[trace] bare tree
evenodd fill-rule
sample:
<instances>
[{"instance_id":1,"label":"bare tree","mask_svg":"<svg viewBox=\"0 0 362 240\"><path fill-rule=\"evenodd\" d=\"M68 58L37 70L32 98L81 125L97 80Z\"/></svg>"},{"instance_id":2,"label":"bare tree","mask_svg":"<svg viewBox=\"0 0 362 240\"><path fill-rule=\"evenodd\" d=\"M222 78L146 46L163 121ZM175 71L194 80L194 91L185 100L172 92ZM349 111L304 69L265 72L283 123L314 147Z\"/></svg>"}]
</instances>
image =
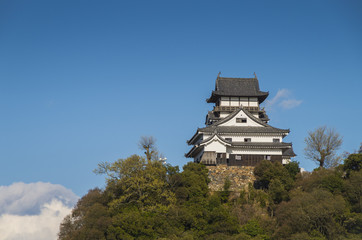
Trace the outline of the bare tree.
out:
<instances>
[{"instance_id":1,"label":"bare tree","mask_svg":"<svg viewBox=\"0 0 362 240\"><path fill-rule=\"evenodd\" d=\"M145 154L147 159L147 162L150 163L152 159L153 159L157 158L158 154L158 151L155 144L156 140L154 137L150 136L142 136L138 144L138 145L141 150L145 150Z\"/></svg>"},{"instance_id":2,"label":"bare tree","mask_svg":"<svg viewBox=\"0 0 362 240\"><path fill-rule=\"evenodd\" d=\"M306 157L316 162L321 168L325 167L327 168L336 166L342 159L342 157L338 156L336 152L342 144L342 138L334 129L324 126L318 128L312 132L308 132L308 135L305 139L306 146L304 150L304 153Z\"/></svg>"}]
</instances>

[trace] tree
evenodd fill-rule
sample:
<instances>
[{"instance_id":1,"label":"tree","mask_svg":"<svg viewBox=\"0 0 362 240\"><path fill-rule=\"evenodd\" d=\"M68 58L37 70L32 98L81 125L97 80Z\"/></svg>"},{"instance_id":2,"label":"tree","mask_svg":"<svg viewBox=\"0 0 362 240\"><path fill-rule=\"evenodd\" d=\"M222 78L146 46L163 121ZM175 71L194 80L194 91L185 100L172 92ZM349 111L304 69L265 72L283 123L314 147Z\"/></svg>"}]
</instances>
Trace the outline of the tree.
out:
<instances>
[{"instance_id":1,"label":"tree","mask_svg":"<svg viewBox=\"0 0 362 240\"><path fill-rule=\"evenodd\" d=\"M150 162L146 164L144 158L137 155L133 155L126 159L120 159L113 163L100 163L94 172L98 174L106 174L106 178L108 183L106 190L112 193L115 199L110 202L109 206L117 211L120 211L120 206L123 207L135 206L139 209L143 210L147 209L148 210L155 209L162 210L166 209L176 201L174 194L170 189L170 185L168 181L168 166L164 166L161 162L157 161Z\"/></svg>"},{"instance_id":2,"label":"tree","mask_svg":"<svg viewBox=\"0 0 362 240\"><path fill-rule=\"evenodd\" d=\"M289 163L285 165L285 167L289 173L291 177L295 180L298 173L300 173L300 171L299 162L293 161L289 162Z\"/></svg>"},{"instance_id":3,"label":"tree","mask_svg":"<svg viewBox=\"0 0 362 240\"><path fill-rule=\"evenodd\" d=\"M100 239L106 239L106 231L108 227L111 223L111 217L107 209L108 198L101 189L95 188L96 189L89 190L89 192L79 200L77 204L70 214L65 217L60 226L60 230L58 236L60 240L85 239L95 240Z\"/></svg>"},{"instance_id":4,"label":"tree","mask_svg":"<svg viewBox=\"0 0 362 240\"><path fill-rule=\"evenodd\" d=\"M276 239L295 239L289 236L296 233L301 233L305 232L309 235L314 235L314 232L317 231L328 239L337 239L337 235L343 233L343 229L339 221L343 217L345 206L345 202L341 195L333 195L333 194L323 189L316 188L311 192L303 192L299 190L295 191L292 199L288 202L283 202L277 207L276 216L279 227L277 234ZM310 237L303 239L311 239Z\"/></svg>"},{"instance_id":5,"label":"tree","mask_svg":"<svg viewBox=\"0 0 362 240\"><path fill-rule=\"evenodd\" d=\"M347 176L349 176L350 172L353 171L360 171L362 168L362 154L351 154L344 160L343 171L344 169L347 173Z\"/></svg>"},{"instance_id":6,"label":"tree","mask_svg":"<svg viewBox=\"0 0 362 240\"><path fill-rule=\"evenodd\" d=\"M140 149L145 150L144 154L145 153L147 160L148 163L150 163L152 159L157 158L158 152L155 144L156 140L156 139L151 136L142 136L138 144Z\"/></svg>"},{"instance_id":7,"label":"tree","mask_svg":"<svg viewBox=\"0 0 362 240\"><path fill-rule=\"evenodd\" d=\"M336 152L342 144L342 138L334 129L324 126L318 128L312 132L309 132L307 137L305 139L306 146L304 150L304 153L306 157L316 162L322 168L327 167L325 168L333 167L337 165L341 159L341 157L337 156Z\"/></svg>"},{"instance_id":8,"label":"tree","mask_svg":"<svg viewBox=\"0 0 362 240\"><path fill-rule=\"evenodd\" d=\"M277 162L273 163L267 160L264 160L257 164L254 170L254 174L256 178L257 182L254 184L258 187L256 188L269 189L269 186L272 181L278 179L283 186L285 186L285 189L289 191L292 187L294 182L292 175L289 173L288 169L281 164Z\"/></svg>"}]
</instances>

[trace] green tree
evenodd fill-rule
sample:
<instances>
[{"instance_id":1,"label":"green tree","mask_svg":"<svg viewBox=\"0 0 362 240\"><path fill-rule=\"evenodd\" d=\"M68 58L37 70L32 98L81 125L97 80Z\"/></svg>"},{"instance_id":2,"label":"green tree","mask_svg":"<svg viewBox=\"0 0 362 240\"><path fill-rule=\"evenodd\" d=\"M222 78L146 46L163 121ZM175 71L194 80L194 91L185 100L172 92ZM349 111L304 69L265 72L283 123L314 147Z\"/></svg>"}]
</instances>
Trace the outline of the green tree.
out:
<instances>
[{"instance_id":1,"label":"green tree","mask_svg":"<svg viewBox=\"0 0 362 240\"><path fill-rule=\"evenodd\" d=\"M345 202L340 195L333 196L332 193L322 189L315 189L311 192L306 192L296 191L289 202L283 202L277 207L276 215L279 226L277 237L279 239L289 239L290 235L304 232L313 235L313 231L317 231L328 239L334 239L344 231L339 221L343 216L345 207Z\"/></svg>"},{"instance_id":2,"label":"green tree","mask_svg":"<svg viewBox=\"0 0 362 240\"><path fill-rule=\"evenodd\" d=\"M333 167L337 166L341 159L341 157L336 155L336 151L339 149L342 144L342 138L334 129L324 126L318 128L312 132L308 132L308 136L304 139L306 146L304 152L305 156L310 159L314 161L318 164L320 168L327 167L325 168Z\"/></svg>"},{"instance_id":3,"label":"green tree","mask_svg":"<svg viewBox=\"0 0 362 240\"><path fill-rule=\"evenodd\" d=\"M357 171L359 172L351 172L349 178L346 180L345 185L344 194L343 194L349 203L352 212L361 213L362 213L362 171Z\"/></svg>"},{"instance_id":4,"label":"green tree","mask_svg":"<svg viewBox=\"0 0 362 240\"><path fill-rule=\"evenodd\" d=\"M254 174L257 180L256 184L257 188L261 188L267 191L275 203L279 203L283 200L288 200L289 196L288 193L292 188L294 184L294 173L290 173L286 167L277 162L273 163L269 161L265 160L257 165L254 170Z\"/></svg>"},{"instance_id":5,"label":"green tree","mask_svg":"<svg viewBox=\"0 0 362 240\"><path fill-rule=\"evenodd\" d=\"M305 174L303 178L299 179L300 180L296 183L298 187L301 187L304 191L311 192L315 189L324 189L334 194L341 194L344 190L345 186L345 182L342 177L343 173L343 172L332 169L318 169L309 174Z\"/></svg>"},{"instance_id":6,"label":"green tree","mask_svg":"<svg viewBox=\"0 0 362 240\"><path fill-rule=\"evenodd\" d=\"M285 165L285 167L289 173L291 177L295 180L298 173L300 173L300 171L299 162L293 161L289 162L289 163Z\"/></svg>"},{"instance_id":7,"label":"green tree","mask_svg":"<svg viewBox=\"0 0 362 240\"><path fill-rule=\"evenodd\" d=\"M119 208L128 207L128 205L134 205L141 209L162 209L166 210L169 206L175 203L176 199L174 193L171 191L167 175L167 167L158 161L146 163L144 158L136 155L134 155L126 159L120 159L113 163L101 163L95 171L97 174L106 174L108 183L107 189L114 194L114 199L110 204L111 208L118 212Z\"/></svg>"},{"instance_id":8,"label":"green tree","mask_svg":"<svg viewBox=\"0 0 362 240\"><path fill-rule=\"evenodd\" d=\"M175 189L176 194L179 200L183 202L187 201L188 204L193 203L205 203L207 196L209 192L208 188L208 184L210 181L208 177L208 169L202 164L190 162L183 167L183 172L179 176L179 180L178 185Z\"/></svg>"},{"instance_id":9,"label":"green tree","mask_svg":"<svg viewBox=\"0 0 362 240\"><path fill-rule=\"evenodd\" d=\"M231 191L230 192L231 182L229 178L226 178L223 186L223 191L220 192L220 197L222 202L224 203L228 202Z\"/></svg>"},{"instance_id":10,"label":"green tree","mask_svg":"<svg viewBox=\"0 0 362 240\"><path fill-rule=\"evenodd\" d=\"M293 184L293 179L291 175L285 167L281 164L277 162L273 163L272 162L267 160L263 160L255 167L254 172L257 181L257 185L264 189L268 189L270 184L272 180L277 179L285 186L286 190L290 190L292 188Z\"/></svg>"},{"instance_id":11,"label":"green tree","mask_svg":"<svg viewBox=\"0 0 362 240\"><path fill-rule=\"evenodd\" d=\"M362 154L360 153L358 154L350 154L344 161L343 170L346 171L348 177L352 171L360 171L362 168Z\"/></svg>"},{"instance_id":12,"label":"green tree","mask_svg":"<svg viewBox=\"0 0 362 240\"><path fill-rule=\"evenodd\" d=\"M65 217L60 226L60 230L58 235L60 239L64 240L79 239L88 239L92 240L101 239L106 239L106 230L111 223L111 217L107 210L107 204L108 200L106 195L100 189L96 188L96 189L91 190L84 196L79 200L76 206L73 210L71 214Z\"/></svg>"}]
</instances>

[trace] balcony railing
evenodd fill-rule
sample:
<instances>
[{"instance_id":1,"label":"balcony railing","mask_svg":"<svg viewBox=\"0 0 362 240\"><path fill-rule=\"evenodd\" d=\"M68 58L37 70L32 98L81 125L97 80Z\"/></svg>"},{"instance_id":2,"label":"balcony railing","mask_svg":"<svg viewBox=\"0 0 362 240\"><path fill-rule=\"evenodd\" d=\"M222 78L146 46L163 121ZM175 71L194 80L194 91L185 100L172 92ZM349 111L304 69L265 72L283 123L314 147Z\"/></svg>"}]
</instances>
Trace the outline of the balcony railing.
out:
<instances>
[{"instance_id":1,"label":"balcony railing","mask_svg":"<svg viewBox=\"0 0 362 240\"><path fill-rule=\"evenodd\" d=\"M240 108L238 107L240 106L215 106L214 109L214 111L219 112L232 112ZM244 106L243 108L248 111L251 112L257 112L259 111L259 107L249 106Z\"/></svg>"}]
</instances>

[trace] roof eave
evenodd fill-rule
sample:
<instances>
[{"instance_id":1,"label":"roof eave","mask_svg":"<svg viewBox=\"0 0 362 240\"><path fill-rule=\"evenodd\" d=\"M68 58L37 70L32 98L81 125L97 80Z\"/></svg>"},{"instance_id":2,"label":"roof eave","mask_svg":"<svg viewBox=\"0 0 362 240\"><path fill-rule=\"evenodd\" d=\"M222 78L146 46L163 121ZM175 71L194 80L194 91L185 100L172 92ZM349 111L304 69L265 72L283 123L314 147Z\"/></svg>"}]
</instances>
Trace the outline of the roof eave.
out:
<instances>
[{"instance_id":1,"label":"roof eave","mask_svg":"<svg viewBox=\"0 0 362 240\"><path fill-rule=\"evenodd\" d=\"M194 135L188 140L185 142L189 145L193 145L195 139L198 137L199 133L199 128Z\"/></svg>"},{"instance_id":2,"label":"roof eave","mask_svg":"<svg viewBox=\"0 0 362 240\"><path fill-rule=\"evenodd\" d=\"M199 149L203 148L202 146L198 146L196 145L192 148L191 148L189 152L185 154L185 157L188 158L193 158L196 154L194 155L195 152Z\"/></svg>"},{"instance_id":3,"label":"roof eave","mask_svg":"<svg viewBox=\"0 0 362 240\"><path fill-rule=\"evenodd\" d=\"M259 104L262 104L260 103L264 102L265 99L269 96L269 92L263 92L266 94L259 96L258 97Z\"/></svg>"}]
</instances>

